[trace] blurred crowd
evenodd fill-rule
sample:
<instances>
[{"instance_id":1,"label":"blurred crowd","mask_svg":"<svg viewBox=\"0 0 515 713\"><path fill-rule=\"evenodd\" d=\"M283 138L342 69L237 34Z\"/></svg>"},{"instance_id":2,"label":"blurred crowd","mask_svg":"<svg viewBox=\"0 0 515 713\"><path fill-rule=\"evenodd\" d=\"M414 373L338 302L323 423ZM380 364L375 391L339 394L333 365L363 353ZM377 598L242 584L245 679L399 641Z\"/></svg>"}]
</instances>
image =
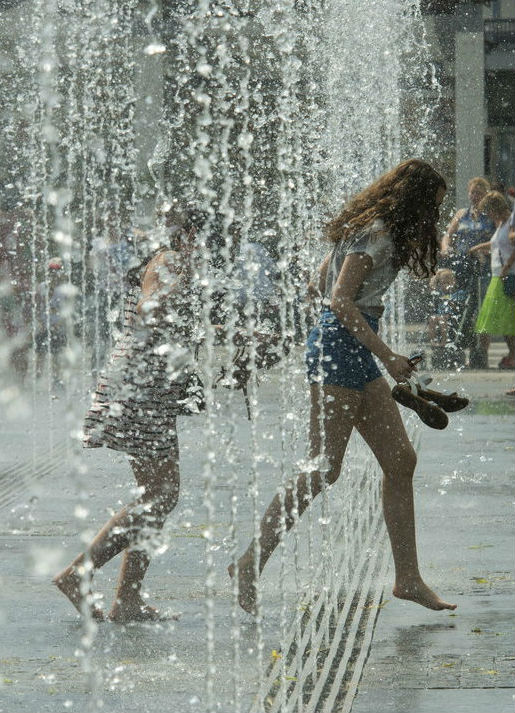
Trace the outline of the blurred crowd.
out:
<instances>
[{"instance_id":1,"label":"blurred crowd","mask_svg":"<svg viewBox=\"0 0 515 713\"><path fill-rule=\"evenodd\" d=\"M79 251L66 266L59 256L49 254L49 245L34 243L30 217L15 211L0 213L0 332L6 336L3 359L22 383L32 368L37 379L47 373L54 388L62 385L63 352L72 335L88 356L92 379L102 368L107 354L121 323L128 275L132 266L156 239L152 229L143 231L135 228L120 229L115 220L108 220L103 237L90 237L84 250ZM231 225L231 255L224 257L212 249L209 270L212 283L212 322L224 323L228 304L237 309L241 319L250 317L246 305L251 301L258 311L253 316L265 330L276 331L279 326L282 286L276 260L262 243L241 239L239 224ZM175 229L171 212L159 210L155 222L170 236ZM300 340L301 330L298 300L294 300L294 329ZM226 279L225 258L232 262L231 280ZM289 273L297 273L296 267L292 265ZM216 225L212 240L217 240ZM232 297L226 298L230 288Z\"/></svg>"},{"instance_id":2,"label":"blurred crowd","mask_svg":"<svg viewBox=\"0 0 515 713\"><path fill-rule=\"evenodd\" d=\"M109 309L116 313L117 304L123 296L123 276L128 268L129 252L128 240L92 239L84 256L77 256L66 267L60 257L49 252L52 248L40 238L29 213L20 210L0 211L0 333L5 337L2 355L2 367L10 367L13 374L23 383L32 367L38 379L46 369L53 386L60 386L62 379L62 354L72 333L91 353L91 366L94 371L100 366L105 354L111 330Z\"/></svg>"},{"instance_id":3,"label":"blurred crowd","mask_svg":"<svg viewBox=\"0 0 515 713\"><path fill-rule=\"evenodd\" d=\"M24 381L32 364L36 377L41 377L46 368L53 385L59 385L62 378L62 354L72 333L89 355L92 377L96 376L103 363L121 314L125 288L125 278L139 242L149 236L136 229L122 231L111 215L103 227L103 237L90 237L86 250L66 267L34 233L30 214L20 210L0 211L0 330L5 336L2 359L8 362L20 381ZM488 367L488 350L491 336L503 337L509 350L498 365L500 369L515 369L514 339L515 327L509 315L494 324L498 332L489 330L493 320L478 325L478 317L485 302L492 277L492 263L505 262L496 272L503 272L502 279L515 272L510 256L515 246L513 229L515 189L491 184L483 177L473 177L468 184L469 205L457 211L442 238L438 270L430 282L432 304L427 324L427 336L431 349L433 368L452 369L466 367L481 369ZM279 324L283 289L277 260L260 241L242 240L236 223L232 229L232 279L239 284L234 291L236 308L242 313L250 296L259 309L258 318L276 331ZM302 285L308 280L293 263L288 268L299 288L297 297L293 299L293 331L297 342L302 342ZM507 236L502 253L497 250L489 256L489 245L501 227ZM217 266L215 259L212 269L214 283L220 285L225 281L215 275L225 269L224 260ZM214 311L222 308L224 297L215 287L212 298ZM489 198L497 196L497 209L505 207L501 224ZM506 304L497 300L490 309L506 312ZM73 315L63 309L72 294ZM165 230L174 230L169 217L164 215ZM223 322L225 316L217 314L212 317L217 322ZM251 284L252 295L247 294Z\"/></svg>"},{"instance_id":4,"label":"blurred crowd","mask_svg":"<svg viewBox=\"0 0 515 713\"><path fill-rule=\"evenodd\" d=\"M488 350L492 337L503 337L509 351L498 364L499 369L515 369L514 342L515 338L514 299L504 288L493 296L490 289L493 276L507 285L515 271L515 253L514 215L515 189L491 184L483 177L473 177L468 184L469 205L458 210L452 219L442 239L438 270L431 281L432 308L427 327L434 368L454 368L467 367L475 369L488 369ZM489 318L485 321L484 316L488 310Z\"/></svg>"}]
</instances>

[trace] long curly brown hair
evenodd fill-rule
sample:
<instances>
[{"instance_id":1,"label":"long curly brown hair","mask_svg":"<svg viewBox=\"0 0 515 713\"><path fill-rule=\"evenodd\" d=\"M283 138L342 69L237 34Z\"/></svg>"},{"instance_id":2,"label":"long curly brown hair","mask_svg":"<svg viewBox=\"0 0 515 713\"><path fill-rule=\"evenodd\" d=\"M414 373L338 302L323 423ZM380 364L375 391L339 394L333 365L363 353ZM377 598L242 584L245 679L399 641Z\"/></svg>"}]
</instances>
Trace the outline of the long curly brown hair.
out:
<instances>
[{"instance_id":1,"label":"long curly brown hair","mask_svg":"<svg viewBox=\"0 0 515 713\"><path fill-rule=\"evenodd\" d=\"M439 245L436 226L439 216L436 196L439 188L446 190L445 180L431 165L421 159L408 159L383 175L361 192L350 199L339 213L325 225L325 235L332 242L348 239L359 230L377 219L382 219L392 238L394 246L394 260L398 268L407 267L418 277L427 277L435 272Z\"/></svg>"}]
</instances>

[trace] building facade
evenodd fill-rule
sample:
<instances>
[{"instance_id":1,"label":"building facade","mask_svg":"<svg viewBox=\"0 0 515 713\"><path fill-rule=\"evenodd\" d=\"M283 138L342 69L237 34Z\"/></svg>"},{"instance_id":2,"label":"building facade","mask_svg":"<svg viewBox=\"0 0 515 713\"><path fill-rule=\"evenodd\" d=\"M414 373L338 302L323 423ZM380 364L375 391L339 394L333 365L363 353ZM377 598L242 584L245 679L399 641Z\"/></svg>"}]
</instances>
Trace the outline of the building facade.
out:
<instances>
[{"instance_id":1,"label":"building facade","mask_svg":"<svg viewBox=\"0 0 515 713\"><path fill-rule=\"evenodd\" d=\"M493 185L509 187L515 184L515 0L496 0L491 2L425 2L423 5L434 56L436 76L441 86L441 99L437 117L437 132L443 169L448 177L454 176L455 205L459 207L467 204L467 183L472 176L485 176Z\"/></svg>"}]
</instances>

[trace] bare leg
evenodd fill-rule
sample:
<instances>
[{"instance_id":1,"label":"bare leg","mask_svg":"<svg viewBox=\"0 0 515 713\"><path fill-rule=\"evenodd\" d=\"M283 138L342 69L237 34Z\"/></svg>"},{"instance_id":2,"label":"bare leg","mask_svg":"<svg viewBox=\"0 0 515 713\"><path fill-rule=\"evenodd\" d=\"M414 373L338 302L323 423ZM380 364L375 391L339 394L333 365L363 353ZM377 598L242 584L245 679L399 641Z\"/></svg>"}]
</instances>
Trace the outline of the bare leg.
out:
<instances>
[{"instance_id":1,"label":"bare leg","mask_svg":"<svg viewBox=\"0 0 515 713\"><path fill-rule=\"evenodd\" d=\"M94 596L90 587L92 573L86 566L85 556L81 555L79 562L79 558L53 578L53 582L68 598L75 607L81 614L84 613L84 607L89 609L91 617L99 622L105 619L101 608L94 603Z\"/></svg>"},{"instance_id":2,"label":"bare leg","mask_svg":"<svg viewBox=\"0 0 515 713\"><path fill-rule=\"evenodd\" d=\"M53 582L70 600L77 610L82 614L85 598L93 618L101 621L104 617L102 611L97 607L93 605L93 596L89 588L89 584L95 569L99 569L107 562L128 546L131 540L130 531L133 521L128 507L124 507L109 520L97 534L91 543L88 551L80 554L73 560L71 564L54 577ZM88 588L86 590L84 584L87 580Z\"/></svg>"},{"instance_id":3,"label":"bare leg","mask_svg":"<svg viewBox=\"0 0 515 713\"><path fill-rule=\"evenodd\" d=\"M132 461L137 482L145 491L131 507L125 507L112 517L96 535L86 553L82 553L66 568L54 578L54 582L78 610L82 613L83 599L89 595L81 585L87 575L87 562L91 567L91 574L122 551L137 541L145 528L160 529L164 523L166 516L176 505L179 489L178 451L163 461ZM140 601L140 586L148 565L148 558L145 552L140 550L129 551L122 564L113 618L119 620L134 608L136 601ZM97 619L103 619L102 612L92 604L91 599L87 602L91 609L92 616Z\"/></svg>"},{"instance_id":4,"label":"bare leg","mask_svg":"<svg viewBox=\"0 0 515 713\"><path fill-rule=\"evenodd\" d=\"M159 612L145 603L141 596L141 585L150 562L150 557L144 549L138 549L138 542L124 550L119 576L116 594L109 616L111 620L119 622L133 621L156 620L160 618ZM178 459L173 459L165 462L156 469L151 469L151 479L149 483L149 469L147 463L133 462L133 468L137 482L140 486L146 481L145 492L152 504L153 520L150 525L154 532L161 529L167 516L176 505L178 500L180 485Z\"/></svg>"},{"instance_id":5,"label":"bare leg","mask_svg":"<svg viewBox=\"0 0 515 713\"><path fill-rule=\"evenodd\" d=\"M515 361L515 336L511 335L506 335L504 338L506 343L508 347L509 352L507 358L509 360L512 362Z\"/></svg>"},{"instance_id":6,"label":"bare leg","mask_svg":"<svg viewBox=\"0 0 515 713\"><path fill-rule=\"evenodd\" d=\"M282 537L282 510L284 506L286 531L290 530L292 526L322 489L324 474L319 471L315 471L309 474L299 474L295 486L287 486L284 498L277 494L270 503L261 521L259 539L260 559L256 569L256 542L252 541L246 551L238 561L239 602L243 609L250 613L255 613L256 603L256 570L260 574ZM324 386L321 393L319 385L313 385L311 389L310 440L310 458L315 458L323 452L329 464L329 470L325 475L326 483L333 484L339 476L344 453L353 427L354 417L358 411L362 396L361 392L336 386ZM234 576L235 568L233 564L229 568L230 577ZM322 448L323 442L322 433L325 433L325 448ZM321 396L324 403L321 414ZM294 487L296 487L296 499L294 495Z\"/></svg>"},{"instance_id":7,"label":"bare leg","mask_svg":"<svg viewBox=\"0 0 515 713\"><path fill-rule=\"evenodd\" d=\"M444 317L437 315L429 316L428 323L428 334L430 342L432 346L445 346L447 339L447 322Z\"/></svg>"},{"instance_id":8,"label":"bare leg","mask_svg":"<svg viewBox=\"0 0 515 713\"><path fill-rule=\"evenodd\" d=\"M485 333L480 333L479 336L479 343L481 350L487 353L489 348L490 342L490 335Z\"/></svg>"},{"instance_id":9,"label":"bare leg","mask_svg":"<svg viewBox=\"0 0 515 713\"><path fill-rule=\"evenodd\" d=\"M157 610L145 604L141 596L141 588L143 579L150 563L150 557L144 550L136 549L137 545L129 547L123 551L116 592L109 616L110 620L121 622L131 620L143 620L160 617Z\"/></svg>"},{"instance_id":10,"label":"bare leg","mask_svg":"<svg viewBox=\"0 0 515 713\"><path fill-rule=\"evenodd\" d=\"M456 609L456 604L449 604L438 597L423 581L419 571L416 544L415 520L412 479L416 463L416 455L408 438L396 404L393 399L387 382L381 378L367 385L356 426L376 457L383 471L383 507L385 520L391 544L395 568L395 585L393 591L395 597L411 600L431 609Z\"/></svg>"}]
</instances>

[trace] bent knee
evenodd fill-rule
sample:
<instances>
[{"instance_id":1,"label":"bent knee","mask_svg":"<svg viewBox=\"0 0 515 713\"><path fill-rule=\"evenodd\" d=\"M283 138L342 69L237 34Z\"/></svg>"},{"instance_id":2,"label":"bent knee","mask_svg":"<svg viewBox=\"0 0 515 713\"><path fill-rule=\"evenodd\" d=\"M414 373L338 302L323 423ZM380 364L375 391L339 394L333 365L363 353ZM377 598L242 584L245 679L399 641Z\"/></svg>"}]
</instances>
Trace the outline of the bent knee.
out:
<instances>
[{"instance_id":1,"label":"bent knee","mask_svg":"<svg viewBox=\"0 0 515 713\"><path fill-rule=\"evenodd\" d=\"M325 484L326 486L333 485L338 480L341 470L341 464L337 467L328 468L328 470L324 472L317 471L312 474L310 480L312 497L317 496L323 489Z\"/></svg>"},{"instance_id":2,"label":"bent knee","mask_svg":"<svg viewBox=\"0 0 515 713\"><path fill-rule=\"evenodd\" d=\"M415 470L417 463L417 456L416 452L412 446L410 445L403 455L403 461L407 470L412 474Z\"/></svg>"},{"instance_id":3,"label":"bent knee","mask_svg":"<svg viewBox=\"0 0 515 713\"><path fill-rule=\"evenodd\" d=\"M179 489L172 489L161 494L155 501L155 505L162 514L167 514L173 510L177 504L179 495Z\"/></svg>"},{"instance_id":4,"label":"bent knee","mask_svg":"<svg viewBox=\"0 0 515 713\"><path fill-rule=\"evenodd\" d=\"M165 517L174 509L177 504L179 496L179 487L169 487L171 488L166 488L157 493L147 493L147 501L150 505L149 514L160 518Z\"/></svg>"},{"instance_id":5,"label":"bent knee","mask_svg":"<svg viewBox=\"0 0 515 713\"><path fill-rule=\"evenodd\" d=\"M409 477L413 476L417 463L417 455L413 447L409 444L396 452L392 453L389 459L381 464L383 470L386 475L391 475Z\"/></svg>"},{"instance_id":6,"label":"bent knee","mask_svg":"<svg viewBox=\"0 0 515 713\"><path fill-rule=\"evenodd\" d=\"M340 476L341 472L341 465L338 467L336 467L328 470L325 477L325 481L327 485L332 485L337 481Z\"/></svg>"}]
</instances>

